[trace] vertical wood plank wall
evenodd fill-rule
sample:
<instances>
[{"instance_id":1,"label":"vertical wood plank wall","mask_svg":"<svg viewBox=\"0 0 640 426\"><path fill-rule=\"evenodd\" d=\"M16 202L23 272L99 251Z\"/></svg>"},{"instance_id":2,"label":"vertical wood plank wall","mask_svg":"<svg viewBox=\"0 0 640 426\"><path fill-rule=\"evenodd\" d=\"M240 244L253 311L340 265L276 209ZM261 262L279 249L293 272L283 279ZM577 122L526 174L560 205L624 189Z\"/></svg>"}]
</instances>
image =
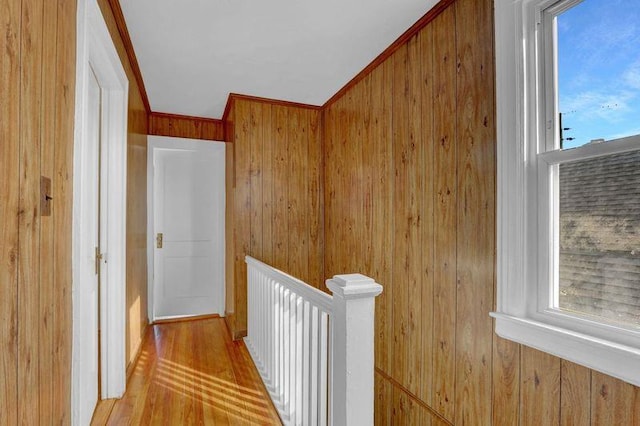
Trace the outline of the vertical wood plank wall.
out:
<instances>
[{"instance_id":1,"label":"vertical wood plank wall","mask_svg":"<svg viewBox=\"0 0 640 426\"><path fill-rule=\"evenodd\" d=\"M232 191L227 193L226 233L233 236L233 241L227 240L227 257L231 259L233 271L227 271L227 321L235 337L246 333L246 267L244 258L247 254L285 271L317 287L321 286L322 268L321 159L320 114L318 109L270 102L265 100L234 99L227 119L233 139L228 145L227 166L227 188Z\"/></svg>"},{"instance_id":2,"label":"vertical wood plank wall","mask_svg":"<svg viewBox=\"0 0 640 426\"><path fill-rule=\"evenodd\" d=\"M75 97L75 40L76 4L74 0L8 0L0 3L0 24L3 34L0 38L0 172L0 424L38 424L43 419L51 423L68 424L70 420L71 312L71 231L73 140ZM52 214L48 216L40 216L40 175L51 178Z\"/></svg>"},{"instance_id":3,"label":"vertical wood plank wall","mask_svg":"<svg viewBox=\"0 0 640 426\"><path fill-rule=\"evenodd\" d=\"M148 324L147 305L147 176L147 140L149 115L143 99L143 90L138 84L118 26L118 20L122 19L121 11L118 2L111 0L97 0L102 12L129 81L127 160L127 199L126 260L126 358L129 363L133 361L141 344L145 329Z\"/></svg>"},{"instance_id":4,"label":"vertical wood plank wall","mask_svg":"<svg viewBox=\"0 0 640 426\"><path fill-rule=\"evenodd\" d=\"M325 250L325 277L344 272L360 272L373 277L385 287L376 304L376 424L579 425L640 424L640 389L552 356L501 339L493 333L493 323L488 314L495 304L495 194L496 160L492 0L457 0L364 78L323 110Z\"/></svg>"},{"instance_id":5,"label":"vertical wood plank wall","mask_svg":"<svg viewBox=\"0 0 640 426\"><path fill-rule=\"evenodd\" d=\"M76 58L76 0L8 0L0 3L0 24L3 29L0 45L2 53L0 71L0 266L0 424L69 424L71 403L71 261L73 156ZM146 155L147 113L140 101L140 93L127 62L109 5L105 0L101 6L130 79L127 256L129 348L134 348L146 321ZM40 175L52 178L52 215L40 216Z\"/></svg>"},{"instance_id":6,"label":"vertical wood plank wall","mask_svg":"<svg viewBox=\"0 0 640 426\"><path fill-rule=\"evenodd\" d=\"M149 115L149 135L178 137L196 139L220 141L224 141L224 129L223 122L220 120L169 114L153 112Z\"/></svg>"}]
</instances>

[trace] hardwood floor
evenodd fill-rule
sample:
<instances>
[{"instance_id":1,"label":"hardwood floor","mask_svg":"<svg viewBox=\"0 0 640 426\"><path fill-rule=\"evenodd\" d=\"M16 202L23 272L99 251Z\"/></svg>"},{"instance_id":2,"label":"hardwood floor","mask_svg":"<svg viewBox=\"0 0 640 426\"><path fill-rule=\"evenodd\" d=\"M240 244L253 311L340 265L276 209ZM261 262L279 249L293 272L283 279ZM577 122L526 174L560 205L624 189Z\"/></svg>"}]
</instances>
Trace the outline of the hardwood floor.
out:
<instances>
[{"instance_id":1,"label":"hardwood floor","mask_svg":"<svg viewBox=\"0 0 640 426\"><path fill-rule=\"evenodd\" d=\"M96 411L92 425L280 425L281 423L246 349L243 342L232 340L222 317L203 320L152 325L136 365L128 382L127 391L123 398L114 403L110 400L102 402Z\"/></svg>"}]
</instances>

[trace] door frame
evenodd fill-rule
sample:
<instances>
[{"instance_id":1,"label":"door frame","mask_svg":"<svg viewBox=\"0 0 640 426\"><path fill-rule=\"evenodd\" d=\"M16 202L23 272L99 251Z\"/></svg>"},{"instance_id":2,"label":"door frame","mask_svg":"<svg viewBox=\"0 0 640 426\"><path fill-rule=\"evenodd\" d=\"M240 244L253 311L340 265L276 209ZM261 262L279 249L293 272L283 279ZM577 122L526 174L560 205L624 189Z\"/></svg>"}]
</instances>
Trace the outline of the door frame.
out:
<instances>
[{"instance_id":1,"label":"door frame","mask_svg":"<svg viewBox=\"0 0 640 426\"><path fill-rule=\"evenodd\" d=\"M82 161L87 142L86 110L88 101L88 76L93 69L102 90L101 137L102 172L100 189L102 201L102 233L101 249L105 254L101 264L100 313L99 319L101 331L100 354L101 394L98 399L122 397L126 384L125 323L126 301L126 195L128 80L104 19L96 0L78 0L77 5L77 39L73 185L72 274L73 326L72 371L72 425L77 423L83 396L80 391L81 373L78 368L83 362L79 344L79 331L82 326L79 322L80 307L84 302L79 287L86 273L80 260L89 237L82 234L83 218L80 214L91 186L82 181L87 167Z\"/></svg>"},{"instance_id":2,"label":"door frame","mask_svg":"<svg viewBox=\"0 0 640 426\"><path fill-rule=\"evenodd\" d=\"M221 151L223 160L226 152L226 145L224 141L214 141L150 135L148 139L147 160L147 250L148 284L147 288L148 310L148 317L151 323L159 319L168 319L166 318L156 318L154 311L154 301L155 247L155 225L154 198L155 182L154 163L156 152L172 150L181 151L208 151L215 154ZM218 232L223 243L222 254L223 258L221 263L223 280L218 290L219 304L219 315L223 318L225 311L225 263L224 259L225 253L224 247L225 235L225 201L223 197L221 208L221 219L219 223ZM223 169L222 177L223 191L226 191L225 181L226 177Z\"/></svg>"}]
</instances>

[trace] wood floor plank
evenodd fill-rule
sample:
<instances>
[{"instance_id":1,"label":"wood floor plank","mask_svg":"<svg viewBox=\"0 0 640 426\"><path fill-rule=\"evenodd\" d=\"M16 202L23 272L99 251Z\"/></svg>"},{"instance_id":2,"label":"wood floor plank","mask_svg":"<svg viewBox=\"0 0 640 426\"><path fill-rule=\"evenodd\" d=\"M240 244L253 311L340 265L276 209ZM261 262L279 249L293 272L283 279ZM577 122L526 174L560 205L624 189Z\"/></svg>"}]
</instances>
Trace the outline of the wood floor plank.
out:
<instances>
[{"instance_id":1,"label":"wood floor plank","mask_svg":"<svg viewBox=\"0 0 640 426\"><path fill-rule=\"evenodd\" d=\"M114 404L108 421L101 424L118 425L161 424L212 424L219 425L280 424L279 418L260 379L243 342L232 340L223 318L213 318L199 321L153 325L131 377L125 395Z\"/></svg>"}]
</instances>

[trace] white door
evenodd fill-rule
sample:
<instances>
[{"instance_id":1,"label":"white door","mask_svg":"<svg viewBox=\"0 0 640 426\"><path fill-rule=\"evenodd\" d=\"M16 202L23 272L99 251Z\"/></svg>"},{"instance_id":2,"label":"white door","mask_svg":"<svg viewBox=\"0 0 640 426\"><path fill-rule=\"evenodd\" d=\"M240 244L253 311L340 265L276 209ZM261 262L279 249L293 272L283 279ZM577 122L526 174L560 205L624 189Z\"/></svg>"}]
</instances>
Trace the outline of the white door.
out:
<instances>
[{"instance_id":1,"label":"white door","mask_svg":"<svg viewBox=\"0 0 640 426\"><path fill-rule=\"evenodd\" d=\"M87 185L86 200L82 207L83 227L82 231L85 237L82 252L82 279L80 283L82 306L79 306L81 322L73 326L78 327L81 356L79 361L80 365L82 402L79 415L80 424L89 424L91 420L98 399L99 373L99 340L98 336L99 314L99 264L96 260L96 251L100 246L100 185L99 181L100 173L101 100L101 89L93 71L89 71L88 76L87 126L84 164L88 167L83 168L85 185Z\"/></svg>"},{"instance_id":2,"label":"white door","mask_svg":"<svg viewBox=\"0 0 640 426\"><path fill-rule=\"evenodd\" d=\"M214 150L211 142L191 142L192 149L153 149L154 174L153 185L154 245L153 320L211 314L223 314L224 298L224 144L217 143Z\"/></svg>"}]
</instances>

